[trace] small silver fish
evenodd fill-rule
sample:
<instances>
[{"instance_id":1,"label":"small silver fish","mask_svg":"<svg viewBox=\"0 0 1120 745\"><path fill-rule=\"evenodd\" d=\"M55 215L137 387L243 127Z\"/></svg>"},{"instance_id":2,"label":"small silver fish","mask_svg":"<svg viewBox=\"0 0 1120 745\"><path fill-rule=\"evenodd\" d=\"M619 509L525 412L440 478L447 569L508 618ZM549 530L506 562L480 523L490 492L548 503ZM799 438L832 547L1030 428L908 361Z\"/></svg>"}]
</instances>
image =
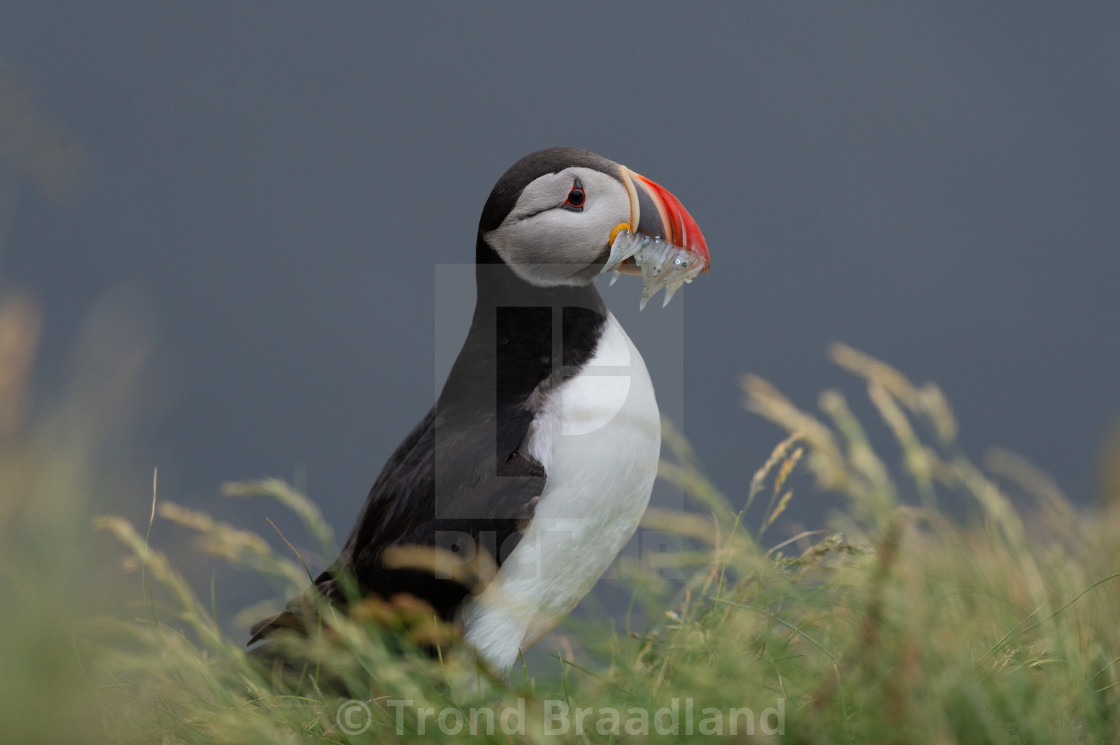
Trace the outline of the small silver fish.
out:
<instances>
[{"instance_id":1,"label":"small silver fish","mask_svg":"<svg viewBox=\"0 0 1120 745\"><path fill-rule=\"evenodd\" d=\"M621 230L611 245L611 253L601 273L613 271L611 285L616 280L622 265L628 259L633 259L636 266L640 268L643 280L643 290L640 302L640 309L644 309L649 300L662 288L666 289L662 307L666 306L682 285L692 281L694 277L706 268L706 263L702 257L664 240Z\"/></svg>"}]
</instances>

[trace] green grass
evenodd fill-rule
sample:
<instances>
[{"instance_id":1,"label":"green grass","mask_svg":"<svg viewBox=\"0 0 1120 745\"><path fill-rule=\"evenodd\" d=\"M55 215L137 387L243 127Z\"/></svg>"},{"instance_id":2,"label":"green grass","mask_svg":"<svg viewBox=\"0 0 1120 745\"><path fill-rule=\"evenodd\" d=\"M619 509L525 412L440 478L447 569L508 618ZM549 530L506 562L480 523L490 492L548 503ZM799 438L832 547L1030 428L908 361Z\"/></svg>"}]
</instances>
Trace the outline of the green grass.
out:
<instances>
[{"instance_id":1,"label":"green grass","mask_svg":"<svg viewBox=\"0 0 1120 745\"><path fill-rule=\"evenodd\" d=\"M214 621L218 608L237 602L189 585L158 546L149 545L150 523L98 515L105 496L120 487L84 410L65 407L30 419L18 413L29 357L0 345L0 742L243 743L458 741L455 726L495 729L475 739L500 743L694 741L719 724L726 739L739 741L750 721L757 739L801 743L1099 743L1120 741L1120 518L1113 510L1079 514L1042 474L1008 453L995 451L980 468L960 452L953 415L935 386L916 387L895 370L844 347L833 349L833 360L864 382L875 420L860 422L839 392L822 394L817 415L804 412L761 379L744 378L745 407L789 431L750 484L721 490L706 479L683 439L668 428L662 477L680 487L695 506L688 514L651 510L646 525L682 536L684 549L624 560L619 571L634 597L627 618L569 621L570 652L534 658L504 682L487 675L450 632L416 611L386 619L385 607L370 604L348 617L326 616L329 632L305 643L320 665L297 678L269 675L248 662L242 630L223 629ZM275 555L265 538L168 503L155 494L151 520L171 520L198 534L200 549L295 593L307 583L307 566L287 547ZM307 532L285 540L329 553L330 534L315 506L283 481L231 485L229 494L277 499L298 515ZM818 500L818 491L842 495L844 509L772 549L784 512L794 500ZM7 305L0 309L0 342L12 328L34 329ZM887 459L874 451L866 433L891 440ZM438 644L436 660L411 647L409 640ZM938 505L964 503L966 516L951 520ZM329 691L327 680L358 693L356 703ZM576 710L585 708L583 735L576 731ZM567 721L567 734L546 735Z\"/></svg>"}]
</instances>

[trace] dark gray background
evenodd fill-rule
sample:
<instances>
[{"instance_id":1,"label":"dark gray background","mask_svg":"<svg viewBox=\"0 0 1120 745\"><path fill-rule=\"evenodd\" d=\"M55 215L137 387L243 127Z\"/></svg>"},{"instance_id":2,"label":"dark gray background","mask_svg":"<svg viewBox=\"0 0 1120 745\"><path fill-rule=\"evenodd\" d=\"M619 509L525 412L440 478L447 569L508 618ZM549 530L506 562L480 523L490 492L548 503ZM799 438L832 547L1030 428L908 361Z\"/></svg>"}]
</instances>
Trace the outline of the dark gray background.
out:
<instances>
[{"instance_id":1,"label":"dark gray background","mask_svg":"<svg viewBox=\"0 0 1120 745\"><path fill-rule=\"evenodd\" d=\"M737 499L780 433L740 408L739 373L757 371L809 409L823 387L840 384L856 398L860 388L826 361L828 342L840 339L895 364L915 379L938 381L955 406L970 454L999 442L1046 468L1081 503L1090 502L1100 443L1120 412L1120 6L1113 3L1066 5L707 3L7 3L0 7L0 57L6 89L0 181L0 283L33 291L46 310L38 393L47 400L64 379L69 345L98 298L123 292L154 333L160 409L143 432L138 470L161 466L161 494L268 532L260 504L229 504L216 494L223 480L306 472L306 484L338 534L345 534L383 460L429 405L442 377L446 327L436 315L437 266L471 262L478 214L493 182L518 156L558 143L592 149L664 184L689 208L707 236L714 266L662 315L654 306L637 315L638 283L622 282L603 293L646 356L657 385L719 486ZM140 479L119 507L144 522L149 497ZM266 594L259 583L240 583L231 607ZM819 502L805 494L797 518L813 527Z\"/></svg>"}]
</instances>

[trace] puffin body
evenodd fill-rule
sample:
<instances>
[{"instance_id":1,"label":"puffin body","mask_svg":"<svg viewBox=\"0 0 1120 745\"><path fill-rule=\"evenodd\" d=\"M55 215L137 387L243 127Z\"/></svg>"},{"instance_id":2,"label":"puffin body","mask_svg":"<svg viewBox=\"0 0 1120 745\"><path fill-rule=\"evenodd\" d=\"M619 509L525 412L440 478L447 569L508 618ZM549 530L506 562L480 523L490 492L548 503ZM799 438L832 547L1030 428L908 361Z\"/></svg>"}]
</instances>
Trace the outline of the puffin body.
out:
<instances>
[{"instance_id":1,"label":"puffin body","mask_svg":"<svg viewBox=\"0 0 1120 745\"><path fill-rule=\"evenodd\" d=\"M437 401L387 461L334 565L316 578L313 589L335 604L346 604L342 575L351 575L361 593L389 600L403 593L425 600L445 620L462 623L465 638L496 671L507 672L520 653L552 629L588 592L632 535L648 503L659 460L660 420L653 387L641 355L594 288L593 280L607 269L644 276L643 304L662 285L670 292L708 267L708 250L699 229L678 200L660 186L611 161L581 149L554 148L527 155L502 175L483 208L476 244L477 301L469 333ZM281 628L309 629L306 599L295 599L285 612L253 626L251 644Z\"/></svg>"},{"instance_id":2,"label":"puffin body","mask_svg":"<svg viewBox=\"0 0 1120 745\"><path fill-rule=\"evenodd\" d=\"M613 315L608 312L599 334L594 355L574 376L555 386L534 404L534 417L525 442L526 453L544 467L547 479L526 530L493 579L479 595L469 598L460 612L466 638L497 670L509 669L520 653L550 631L592 587L633 534L648 503L657 470L660 447L660 420L653 387L641 356Z\"/></svg>"}]
</instances>

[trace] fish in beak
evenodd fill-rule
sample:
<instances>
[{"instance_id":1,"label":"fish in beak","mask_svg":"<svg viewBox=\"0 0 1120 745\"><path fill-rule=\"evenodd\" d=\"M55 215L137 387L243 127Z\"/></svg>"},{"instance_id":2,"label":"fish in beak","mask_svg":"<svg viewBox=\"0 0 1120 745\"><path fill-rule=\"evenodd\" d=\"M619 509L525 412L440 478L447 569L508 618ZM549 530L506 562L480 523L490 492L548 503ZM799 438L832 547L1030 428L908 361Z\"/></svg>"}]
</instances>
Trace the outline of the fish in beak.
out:
<instances>
[{"instance_id":1,"label":"fish in beak","mask_svg":"<svg viewBox=\"0 0 1120 745\"><path fill-rule=\"evenodd\" d=\"M640 303L642 309L659 289L666 288L663 308L681 286L709 269L710 258L706 242L696 222L675 196L655 182L620 165L620 175L630 197L630 222L617 225L610 235L610 255L601 272L613 272L611 285L622 272L643 276L643 290Z\"/></svg>"}]
</instances>

